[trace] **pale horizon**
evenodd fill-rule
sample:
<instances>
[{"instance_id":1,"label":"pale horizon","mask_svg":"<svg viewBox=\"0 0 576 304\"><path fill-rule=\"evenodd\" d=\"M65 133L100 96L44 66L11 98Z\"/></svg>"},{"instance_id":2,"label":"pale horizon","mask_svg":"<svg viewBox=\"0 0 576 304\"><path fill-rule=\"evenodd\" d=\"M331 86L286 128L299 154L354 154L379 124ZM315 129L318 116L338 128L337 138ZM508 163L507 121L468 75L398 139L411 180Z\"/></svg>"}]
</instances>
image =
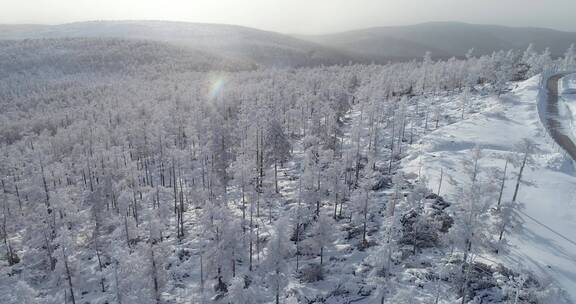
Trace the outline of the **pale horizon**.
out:
<instances>
[{"instance_id":1,"label":"pale horizon","mask_svg":"<svg viewBox=\"0 0 576 304\"><path fill-rule=\"evenodd\" d=\"M83 0L24 0L16 2L5 0L0 0L0 24L30 24L53 25L92 21L123 21L146 20L237 25L271 31L292 34L325 34L374 27L410 25L431 22L461 22L473 24L488 24L518 27L538 27L566 31L576 31L576 21L571 14L576 8L576 2L568 0L554 0L545 2L512 0L508 1L488 0L480 3L457 0L434 0L425 2L393 0L384 1L370 0L353 1L345 0L337 0L333 1L321 0L310 3L304 0L289 1L285 0L268 1L262 0L233 1L229 0L196 1L172 0L163 2L152 0L125 0L121 1L103 0L98 2Z\"/></svg>"},{"instance_id":2,"label":"pale horizon","mask_svg":"<svg viewBox=\"0 0 576 304\"><path fill-rule=\"evenodd\" d=\"M568 29L563 29L546 26L516 25L511 25L492 23L482 23L452 20L432 20L401 24L386 24L366 26L365 27L349 28L335 31L317 32L306 33L296 32L285 32L269 29L239 24L222 22L201 22L182 20L156 19L91 19L87 20L82 20L58 23L0 23L0 25L16 26L19 25L46 26L55 26L79 23L102 22L165 22L184 23L199 24L222 25L237 26L255 29L258 30L274 32L290 35L312 35L327 35L373 28L390 27L399 27L433 23L458 23L474 25L500 26L514 28L539 28L565 32L576 32L576 29L572 30Z\"/></svg>"}]
</instances>

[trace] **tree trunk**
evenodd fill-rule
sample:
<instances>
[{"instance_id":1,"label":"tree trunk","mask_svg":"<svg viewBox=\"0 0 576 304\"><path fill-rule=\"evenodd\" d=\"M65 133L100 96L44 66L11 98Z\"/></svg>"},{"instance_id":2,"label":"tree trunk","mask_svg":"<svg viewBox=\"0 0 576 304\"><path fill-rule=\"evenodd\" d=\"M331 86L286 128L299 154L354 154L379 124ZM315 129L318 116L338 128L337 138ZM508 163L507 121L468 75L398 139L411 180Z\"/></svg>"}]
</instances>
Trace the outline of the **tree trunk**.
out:
<instances>
[{"instance_id":1,"label":"tree trunk","mask_svg":"<svg viewBox=\"0 0 576 304\"><path fill-rule=\"evenodd\" d=\"M154 254L154 250L151 244L151 258L152 274L151 272L153 283L154 292L156 303L157 304L161 303L160 302L159 283L158 284L157 269Z\"/></svg>"},{"instance_id":2,"label":"tree trunk","mask_svg":"<svg viewBox=\"0 0 576 304\"><path fill-rule=\"evenodd\" d=\"M93 192L94 190L93 182L93 178L91 168L90 159L91 158L87 157L87 162L88 178L90 187L90 191Z\"/></svg>"},{"instance_id":3,"label":"tree trunk","mask_svg":"<svg viewBox=\"0 0 576 304\"><path fill-rule=\"evenodd\" d=\"M410 123L410 142L409 142L411 146L413 144L414 130L414 122L413 118L411 118Z\"/></svg>"},{"instance_id":4,"label":"tree trunk","mask_svg":"<svg viewBox=\"0 0 576 304\"><path fill-rule=\"evenodd\" d=\"M100 227L98 218L96 217L95 222L96 220L96 224L94 240L94 245L97 257L98 264L101 277L100 283L102 292L103 292L107 291L105 289L103 272L103 268L99 246L98 238L100 234L99 230L100 231L99 227Z\"/></svg>"},{"instance_id":5,"label":"tree trunk","mask_svg":"<svg viewBox=\"0 0 576 304\"><path fill-rule=\"evenodd\" d=\"M260 225L257 224L256 227L256 250L257 260L259 264L260 262L260 238L259 231Z\"/></svg>"},{"instance_id":6,"label":"tree trunk","mask_svg":"<svg viewBox=\"0 0 576 304\"><path fill-rule=\"evenodd\" d=\"M469 263L467 268L466 271L464 283L462 289L462 299L461 304L465 304L466 302L467 295L468 289L469 278L472 266L472 263ZM465 261L464 261L465 263L467 262Z\"/></svg>"},{"instance_id":7,"label":"tree trunk","mask_svg":"<svg viewBox=\"0 0 576 304\"><path fill-rule=\"evenodd\" d=\"M250 233L249 238L250 236L249 249L249 271L252 271L253 269L253 227L252 229L253 223L253 209L254 209L253 205L253 201L251 202L250 203L250 221L249 225Z\"/></svg>"},{"instance_id":8,"label":"tree trunk","mask_svg":"<svg viewBox=\"0 0 576 304\"><path fill-rule=\"evenodd\" d=\"M276 284L276 292L275 299L276 304L280 304L280 287L278 281ZM277 270L277 278L279 274L279 273Z\"/></svg>"},{"instance_id":9,"label":"tree trunk","mask_svg":"<svg viewBox=\"0 0 576 304\"><path fill-rule=\"evenodd\" d=\"M14 181L15 191L17 198L19 206L20 211L22 215L24 215L22 207L22 204L20 195L18 186L15 175L14 177Z\"/></svg>"},{"instance_id":10,"label":"tree trunk","mask_svg":"<svg viewBox=\"0 0 576 304\"><path fill-rule=\"evenodd\" d=\"M278 183L277 170L277 161L275 158L274 165L274 171L275 187L275 192L278 193L279 193Z\"/></svg>"},{"instance_id":11,"label":"tree trunk","mask_svg":"<svg viewBox=\"0 0 576 304\"><path fill-rule=\"evenodd\" d=\"M338 194L336 190L335 192L334 208L334 212L333 217L335 219L337 219L337 215L338 199Z\"/></svg>"},{"instance_id":12,"label":"tree trunk","mask_svg":"<svg viewBox=\"0 0 576 304\"><path fill-rule=\"evenodd\" d=\"M260 174L260 178L259 182L260 182L259 186L261 189L263 184L264 168L264 163L263 165L264 159L264 141L263 130L260 130L260 142L261 140L260 149L260 164L259 168Z\"/></svg>"},{"instance_id":13,"label":"tree trunk","mask_svg":"<svg viewBox=\"0 0 576 304\"><path fill-rule=\"evenodd\" d=\"M62 252L64 260L66 274L69 287L70 294L72 302L72 304L75 304L75 298L73 290L73 286L71 276L70 270L68 264L67 256L65 255L64 248L62 248Z\"/></svg>"},{"instance_id":14,"label":"tree trunk","mask_svg":"<svg viewBox=\"0 0 576 304\"><path fill-rule=\"evenodd\" d=\"M364 207L363 213L364 218L363 225L363 244L366 245L367 245L367 241L366 237L367 231L367 223L368 205L368 192L366 192L365 204Z\"/></svg>"},{"instance_id":15,"label":"tree trunk","mask_svg":"<svg viewBox=\"0 0 576 304\"><path fill-rule=\"evenodd\" d=\"M175 166L175 161L173 157L172 164L172 183L174 195L174 214L177 214L177 198L178 200L177 191L176 175Z\"/></svg>"},{"instance_id":16,"label":"tree trunk","mask_svg":"<svg viewBox=\"0 0 576 304\"><path fill-rule=\"evenodd\" d=\"M135 184L133 184L133 188L134 187L132 190L133 194L133 210L132 208L134 218L136 223L137 228L139 225L139 218L137 204L136 192L135 188Z\"/></svg>"},{"instance_id":17,"label":"tree trunk","mask_svg":"<svg viewBox=\"0 0 576 304\"><path fill-rule=\"evenodd\" d=\"M182 183L182 179L180 179L180 199L179 214L180 224L179 222L180 229L180 233L179 237L182 238L184 237L184 220L183 222L184 214L184 196Z\"/></svg>"},{"instance_id":18,"label":"tree trunk","mask_svg":"<svg viewBox=\"0 0 576 304\"><path fill-rule=\"evenodd\" d=\"M528 152L525 152L525 154L523 160L518 176L517 180L513 197L512 202L516 202L518 192L522 176L525 165L527 161L528 156Z\"/></svg>"},{"instance_id":19,"label":"tree trunk","mask_svg":"<svg viewBox=\"0 0 576 304\"><path fill-rule=\"evenodd\" d=\"M127 216L124 216L124 221L125 235L128 248L130 248L130 240L128 227Z\"/></svg>"},{"instance_id":20,"label":"tree trunk","mask_svg":"<svg viewBox=\"0 0 576 304\"><path fill-rule=\"evenodd\" d=\"M506 223L504 223L501 228L500 230L498 242L498 247L495 251L496 254L498 254L500 250L500 245L503 238L503 236L505 232L506 227Z\"/></svg>"},{"instance_id":21,"label":"tree trunk","mask_svg":"<svg viewBox=\"0 0 576 304\"><path fill-rule=\"evenodd\" d=\"M118 304L122 304L122 300L120 290L118 276L118 262L116 262L115 271L115 281L116 293L116 297Z\"/></svg>"},{"instance_id":22,"label":"tree trunk","mask_svg":"<svg viewBox=\"0 0 576 304\"><path fill-rule=\"evenodd\" d=\"M427 105L425 115L425 120L424 131L426 132L428 129L428 122L429 112L429 108Z\"/></svg>"},{"instance_id":23,"label":"tree trunk","mask_svg":"<svg viewBox=\"0 0 576 304\"><path fill-rule=\"evenodd\" d=\"M394 156L394 145L395 139L394 141L395 133L395 111L393 111L392 116L392 131L391 135L390 152L389 166L388 170L388 174L391 174L392 167Z\"/></svg>"},{"instance_id":24,"label":"tree trunk","mask_svg":"<svg viewBox=\"0 0 576 304\"><path fill-rule=\"evenodd\" d=\"M234 252L231 260L232 268L232 277L235 278L236 276L236 261L235 254Z\"/></svg>"},{"instance_id":25,"label":"tree trunk","mask_svg":"<svg viewBox=\"0 0 576 304\"><path fill-rule=\"evenodd\" d=\"M49 192L46 179L44 172L44 169L42 161L40 159L40 165L43 183L43 185L45 192L45 202L47 209L48 214L52 213L51 212L50 205L50 199Z\"/></svg>"},{"instance_id":26,"label":"tree trunk","mask_svg":"<svg viewBox=\"0 0 576 304\"><path fill-rule=\"evenodd\" d=\"M503 173L500 190L499 192L499 196L497 204L497 208L499 209L501 204L501 200L503 195L503 191L505 186L506 175L508 163L508 159L506 159L506 161Z\"/></svg>"},{"instance_id":27,"label":"tree trunk","mask_svg":"<svg viewBox=\"0 0 576 304\"><path fill-rule=\"evenodd\" d=\"M441 168L441 173L440 177L439 184L437 192L437 195L440 196L440 194L443 178L443 168Z\"/></svg>"}]
</instances>

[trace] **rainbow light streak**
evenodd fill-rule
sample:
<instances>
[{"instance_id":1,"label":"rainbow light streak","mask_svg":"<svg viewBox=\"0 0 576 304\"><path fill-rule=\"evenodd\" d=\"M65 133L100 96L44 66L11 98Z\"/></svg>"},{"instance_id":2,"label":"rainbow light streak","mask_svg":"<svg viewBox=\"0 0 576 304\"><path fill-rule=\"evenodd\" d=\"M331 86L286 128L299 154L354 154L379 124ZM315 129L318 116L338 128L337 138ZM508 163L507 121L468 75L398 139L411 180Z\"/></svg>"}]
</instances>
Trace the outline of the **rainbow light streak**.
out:
<instances>
[{"instance_id":1,"label":"rainbow light streak","mask_svg":"<svg viewBox=\"0 0 576 304\"><path fill-rule=\"evenodd\" d=\"M219 76L212 78L210 82L208 96L210 100L212 100L217 97L221 92L223 88L226 83L226 80L224 76Z\"/></svg>"}]
</instances>

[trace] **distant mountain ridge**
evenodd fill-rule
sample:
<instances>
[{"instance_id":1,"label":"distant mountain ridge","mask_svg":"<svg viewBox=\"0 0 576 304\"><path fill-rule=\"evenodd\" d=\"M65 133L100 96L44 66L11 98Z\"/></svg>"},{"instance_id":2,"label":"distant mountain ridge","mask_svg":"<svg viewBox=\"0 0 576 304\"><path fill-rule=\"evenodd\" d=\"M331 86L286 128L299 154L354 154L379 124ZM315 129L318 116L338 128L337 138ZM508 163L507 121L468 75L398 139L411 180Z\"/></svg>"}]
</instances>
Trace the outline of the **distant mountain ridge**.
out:
<instances>
[{"instance_id":1,"label":"distant mountain ridge","mask_svg":"<svg viewBox=\"0 0 576 304\"><path fill-rule=\"evenodd\" d=\"M552 56L562 56L571 43L576 43L576 33L539 28L526 28L491 25L479 25L455 22L435 22L404 26L377 27L324 35L289 35L232 25L195 23L164 21L90 21L85 22L56 25L0 25L0 40L51 38L114 38L161 41L199 51L250 65L284 67L292 67L374 62L379 63L408 60L421 57L428 51L436 58L463 57L471 47L475 50L474 55L486 55L498 50L524 50L532 42L539 51L549 46Z\"/></svg>"},{"instance_id":2,"label":"distant mountain ridge","mask_svg":"<svg viewBox=\"0 0 576 304\"><path fill-rule=\"evenodd\" d=\"M549 47L553 56L562 56L572 43L576 43L576 33L559 31L550 29L523 27L512 27L493 25L479 25L456 22L432 22L406 26L377 27L332 34L297 37L311 41L349 53L382 61L391 58L407 58L421 57L429 50L434 57L446 58L454 56L459 57L464 56L469 49L474 48L474 55L486 55L498 50L525 50L531 42L540 50Z\"/></svg>"}]
</instances>

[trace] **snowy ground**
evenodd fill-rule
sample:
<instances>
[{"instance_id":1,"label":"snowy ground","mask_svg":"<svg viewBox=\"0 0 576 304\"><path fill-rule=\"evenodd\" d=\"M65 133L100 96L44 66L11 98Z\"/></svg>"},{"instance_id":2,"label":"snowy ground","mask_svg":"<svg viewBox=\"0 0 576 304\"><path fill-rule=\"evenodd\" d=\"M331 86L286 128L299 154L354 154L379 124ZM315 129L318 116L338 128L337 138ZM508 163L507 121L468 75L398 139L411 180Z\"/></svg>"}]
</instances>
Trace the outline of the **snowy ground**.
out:
<instances>
[{"instance_id":1,"label":"snowy ground","mask_svg":"<svg viewBox=\"0 0 576 304\"><path fill-rule=\"evenodd\" d=\"M576 302L576 246L574 234L576 230L576 178L572 162L565 159L548 135L539 119L537 108L537 100L539 77L535 77L520 84L510 93L500 98L494 97L481 97L479 101L485 106L481 113L467 114L464 120L440 128L424 136L419 147L414 147L409 156L404 159L403 167L406 172L420 173L427 177L430 189L438 189L441 168L444 172L444 180L462 180L464 174L462 168L462 160L469 158L475 145L479 145L483 152L482 166L503 168L506 156L518 156L516 145L523 138L532 139L538 146L538 150L534 155L520 187L519 200L524 206L522 218L524 222L523 230L505 236L513 246L510 255L497 256L492 253L486 253L483 259L499 261L514 269L532 271L543 280L558 285L566 292L567 298L566 303ZM511 200L518 168L510 168L503 199ZM454 199L455 187L449 182L443 182L440 193L450 199Z\"/></svg>"},{"instance_id":2,"label":"snowy ground","mask_svg":"<svg viewBox=\"0 0 576 304\"><path fill-rule=\"evenodd\" d=\"M570 129L570 134L568 134L573 140L576 139L576 124L574 124L574 120L576 117L576 74L570 74L560 79L559 84L559 92L561 92L561 95L559 99L560 108L559 109L561 115L567 118L573 118L571 119L565 119L566 123L566 127Z\"/></svg>"}]
</instances>

